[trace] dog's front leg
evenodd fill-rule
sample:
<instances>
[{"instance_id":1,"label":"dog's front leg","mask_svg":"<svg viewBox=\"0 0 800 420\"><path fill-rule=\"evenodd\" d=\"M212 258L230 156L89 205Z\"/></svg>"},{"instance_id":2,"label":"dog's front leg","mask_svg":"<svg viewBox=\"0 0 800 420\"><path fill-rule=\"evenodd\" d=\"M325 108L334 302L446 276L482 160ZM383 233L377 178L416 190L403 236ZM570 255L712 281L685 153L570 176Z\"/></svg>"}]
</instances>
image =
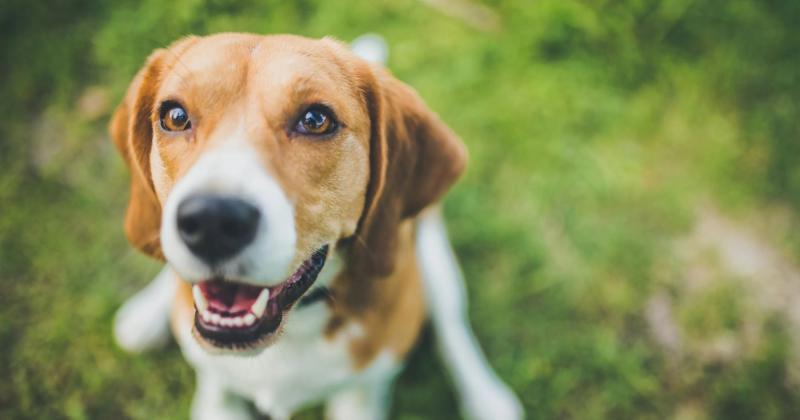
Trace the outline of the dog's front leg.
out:
<instances>
[{"instance_id":1,"label":"dog's front leg","mask_svg":"<svg viewBox=\"0 0 800 420\"><path fill-rule=\"evenodd\" d=\"M123 306L118 310L115 319L114 332L116 340L120 347L132 353L136 353L159 347L168 342L170 336L169 323L169 318L176 290L175 276L169 267L165 266L149 285L127 300Z\"/></svg>"},{"instance_id":2,"label":"dog's front leg","mask_svg":"<svg viewBox=\"0 0 800 420\"><path fill-rule=\"evenodd\" d=\"M433 327L436 333L439 349L444 363L450 372L460 396L463 416L471 420L518 420L524 417L522 405L508 386L501 381L488 364L475 338L469 323L466 310L467 304L463 276L452 249L438 208L429 211L420 218L417 234L417 253L423 272L423 279Z\"/></svg>"},{"instance_id":3,"label":"dog's front leg","mask_svg":"<svg viewBox=\"0 0 800 420\"><path fill-rule=\"evenodd\" d=\"M253 419L253 415L246 401L242 398L232 393L224 387L216 377L209 373L198 371L196 389L192 404L191 415L192 420L249 420Z\"/></svg>"}]
</instances>

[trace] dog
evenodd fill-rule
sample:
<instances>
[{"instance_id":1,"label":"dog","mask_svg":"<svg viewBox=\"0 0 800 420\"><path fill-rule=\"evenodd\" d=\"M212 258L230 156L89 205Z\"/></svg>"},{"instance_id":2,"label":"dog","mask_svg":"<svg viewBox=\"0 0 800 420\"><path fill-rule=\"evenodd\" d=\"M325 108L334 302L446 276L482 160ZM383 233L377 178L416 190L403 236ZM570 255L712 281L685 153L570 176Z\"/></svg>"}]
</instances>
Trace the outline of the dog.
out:
<instances>
[{"instance_id":1,"label":"dog","mask_svg":"<svg viewBox=\"0 0 800 420\"><path fill-rule=\"evenodd\" d=\"M463 281L436 203L464 171L467 155L463 143L424 103L414 90L396 79L382 65L358 56L344 44L329 38L314 40L297 36L226 33L202 37L188 36L152 53L131 83L110 124L110 134L131 172L130 196L124 223L127 238L137 249L168 264L150 285L126 302L116 315L115 334L120 347L136 353L168 341L171 331L197 378L191 413L193 419L249 419L257 412L279 420L310 404L325 402L327 418L344 420L387 418L392 384L429 317L443 358L461 398L461 413L469 419L515 420L524 416L518 399L488 366L467 321Z\"/></svg>"}]
</instances>

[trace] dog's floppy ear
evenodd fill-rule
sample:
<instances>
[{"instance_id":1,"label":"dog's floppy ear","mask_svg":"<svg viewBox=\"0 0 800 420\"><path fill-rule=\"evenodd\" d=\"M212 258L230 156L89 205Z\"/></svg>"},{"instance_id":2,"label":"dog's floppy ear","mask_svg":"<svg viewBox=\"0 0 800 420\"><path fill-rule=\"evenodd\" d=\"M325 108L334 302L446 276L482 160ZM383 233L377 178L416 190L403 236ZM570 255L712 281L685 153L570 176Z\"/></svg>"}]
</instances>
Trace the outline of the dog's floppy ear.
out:
<instances>
[{"instance_id":1,"label":"dog's floppy ear","mask_svg":"<svg viewBox=\"0 0 800 420\"><path fill-rule=\"evenodd\" d=\"M354 254L351 262L358 272L381 276L393 272L397 247L399 225L404 219L412 217L437 200L454 184L464 170L467 159L466 149L461 140L426 105L413 89L394 78L388 71L377 67L372 69L374 77L365 89L371 121L370 177L365 206L354 247Z\"/></svg>"},{"instance_id":2,"label":"dog's floppy ear","mask_svg":"<svg viewBox=\"0 0 800 420\"><path fill-rule=\"evenodd\" d=\"M175 55L197 40L193 36L173 43L167 50L159 49L151 54L143 67L133 79L122 102L117 108L112 118L109 129L113 142L123 157L131 172L130 196L125 218L124 227L128 239L136 248L157 259L164 259L161 248L159 235L161 219L161 207L156 196L150 169L150 152L153 135L151 118L154 108L154 98L162 75L167 67L166 58Z\"/></svg>"},{"instance_id":3,"label":"dog's floppy ear","mask_svg":"<svg viewBox=\"0 0 800 420\"><path fill-rule=\"evenodd\" d=\"M110 126L110 133L114 143L124 159L131 172L130 196L125 218L124 228L129 241L138 249L155 258L163 259L159 237L161 209L156 197L151 177L149 159L152 137L151 113L153 109L153 101L158 82L163 52L157 49L148 59L145 65L137 74L128 89L125 97L114 113Z\"/></svg>"}]
</instances>

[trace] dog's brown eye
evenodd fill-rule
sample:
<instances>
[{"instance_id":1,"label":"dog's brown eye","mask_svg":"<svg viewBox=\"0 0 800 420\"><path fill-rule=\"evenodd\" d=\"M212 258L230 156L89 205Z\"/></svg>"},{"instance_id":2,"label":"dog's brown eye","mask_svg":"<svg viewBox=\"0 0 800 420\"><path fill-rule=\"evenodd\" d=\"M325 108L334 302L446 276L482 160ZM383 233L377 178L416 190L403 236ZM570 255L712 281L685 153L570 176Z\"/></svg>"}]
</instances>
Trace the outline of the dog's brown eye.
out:
<instances>
[{"instance_id":1,"label":"dog's brown eye","mask_svg":"<svg viewBox=\"0 0 800 420\"><path fill-rule=\"evenodd\" d=\"M317 135L322 135L332 133L337 128L336 123L330 111L324 107L320 106L314 106L303 112L295 127L295 131L296 131L302 134Z\"/></svg>"},{"instance_id":2,"label":"dog's brown eye","mask_svg":"<svg viewBox=\"0 0 800 420\"><path fill-rule=\"evenodd\" d=\"M162 104L160 112L160 123L162 128L167 131L183 131L189 129L191 125L187 111L179 104L175 102L169 102L169 101Z\"/></svg>"}]
</instances>

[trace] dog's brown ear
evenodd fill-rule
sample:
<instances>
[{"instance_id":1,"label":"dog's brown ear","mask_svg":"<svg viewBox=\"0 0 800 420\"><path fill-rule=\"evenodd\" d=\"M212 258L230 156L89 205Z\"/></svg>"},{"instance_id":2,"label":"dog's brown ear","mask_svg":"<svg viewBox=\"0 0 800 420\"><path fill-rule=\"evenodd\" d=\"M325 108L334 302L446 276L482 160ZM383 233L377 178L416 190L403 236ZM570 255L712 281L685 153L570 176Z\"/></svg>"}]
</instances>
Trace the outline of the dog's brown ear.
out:
<instances>
[{"instance_id":1,"label":"dog's brown ear","mask_svg":"<svg viewBox=\"0 0 800 420\"><path fill-rule=\"evenodd\" d=\"M148 58L145 65L137 74L128 89L125 97L114 113L109 127L112 140L123 157L131 172L130 196L124 223L125 232L131 244L143 252L155 258L163 259L159 237L161 210L154 190L150 171L149 158L152 139L152 128L151 117L155 92L158 82L162 57L162 52L158 50Z\"/></svg>"},{"instance_id":2,"label":"dog's brown ear","mask_svg":"<svg viewBox=\"0 0 800 420\"><path fill-rule=\"evenodd\" d=\"M374 79L365 90L372 126L370 152L370 178L365 207L354 246L354 254L351 262L360 273L383 276L393 272L398 242L398 232L400 224L404 219L415 216L426 207L441 198L460 176L466 166L467 156L465 145L426 105L414 90L396 79L386 70L374 68Z\"/></svg>"},{"instance_id":3,"label":"dog's brown ear","mask_svg":"<svg viewBox=\"0 0 800 420\"><path fill-rule=\"evenodd\" d=\"M174 57L197 39L192 36L176 42L166 49L158 49L150 55L145 64L132 81L122 102L117 108L109 125L109 129L113 142L123 157L131 172L130 196L125 218L124 228L129 241L137 248L146 254L158 259L164 260L159 235L161 219L161 207L155 193L149 164L152 139L152 115L154 111L154 99L162 74L168 67L167 58Z\"/></svg>"}]
</instances>

